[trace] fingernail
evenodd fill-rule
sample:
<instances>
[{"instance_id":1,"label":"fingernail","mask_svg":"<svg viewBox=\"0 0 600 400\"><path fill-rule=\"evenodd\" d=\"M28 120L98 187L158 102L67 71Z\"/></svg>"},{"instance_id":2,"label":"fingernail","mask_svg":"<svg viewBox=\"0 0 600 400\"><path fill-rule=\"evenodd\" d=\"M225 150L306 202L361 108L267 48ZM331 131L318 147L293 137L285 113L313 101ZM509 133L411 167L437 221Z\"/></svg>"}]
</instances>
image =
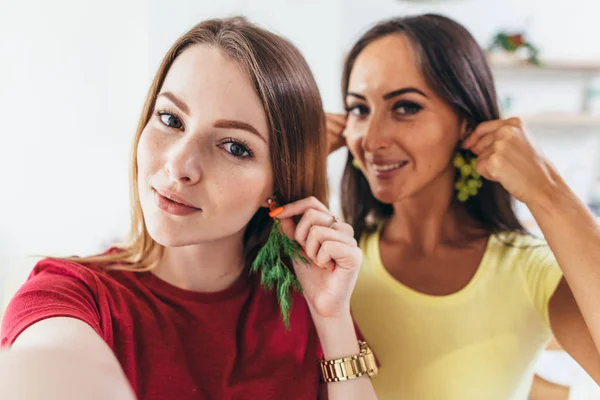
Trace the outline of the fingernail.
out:
<instances>
[{"instance_id":1,"label":"fingernail","mask_svg":"<svg viewBox=\"0 0 600 400\"><path fill-rule=\"evenodd\" d=\"M269 216L272 218L274 218L281 214L283 212L284 208L285 207L279 207L269 212Z\"/></svg>"}]
</instances>

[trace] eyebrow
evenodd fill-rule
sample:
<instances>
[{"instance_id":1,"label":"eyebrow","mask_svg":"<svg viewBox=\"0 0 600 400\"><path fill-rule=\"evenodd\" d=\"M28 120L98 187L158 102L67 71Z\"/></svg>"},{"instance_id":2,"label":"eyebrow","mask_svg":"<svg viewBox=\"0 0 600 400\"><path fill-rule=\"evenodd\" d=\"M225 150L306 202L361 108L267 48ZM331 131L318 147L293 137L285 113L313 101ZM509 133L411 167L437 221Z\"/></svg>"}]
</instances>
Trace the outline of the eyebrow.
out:
<instances>
[{"instance_id":1,"label":"eyebrow","mask_svg":"<svg viewBox=\"0 0 600 400\"><path fill-rule=\"evenodd\" d=\"M266 142L266 141L256 128L249 124L241 121L233 120L218 120L213 123L213 127L217 128L234 129L244 130L249 132L257 136ZM158 97L162 96L167 98L172 102L186 114L190 115L189 107L180 99L177 96L170 92L161 92Z\"/></svg>"},{"instance_id":2,"label":"eyebrow","mask_svg":"<svg viewBox=\"0 0 600 400\"><path fill-rule=\"evenodd\" d=\"M406 93L416 93L422 95L422 96L427 98L428 96L424 93L421 91L413 87L407 87L409 88L404 88L396 90L395 90L384 95L383 98L384 100L388 100ZM348 96L352 96L366 101L366 97L363 95L356 93L352 92L348 92L347 94Z\"/></svg>"},{"instance_id":3,"label":"eyebrow","mask_svg":"<svg viewBox=\"0 0 600 400\"><path fill-rule=\"evenodd\" d=\"M257 136L266 142L263 136L251 125L247 123L241 121L233 120L225 120L221 119L214 122L213 125L215 128L219 128L234 129L244 130L253 134Z\"/></svg>"},{"instance_id":4,"label":"eyebrow","mask_svg":"<svg viewBox=\"0 0 600 400\"><path fill-rule=\"evenodd\" d=\"M156 97L161 97L161 96L165 97L171 101L173 103L183 112L187 115L189 116L190 112L188 106L180 99L177 96L170 92L162 92Z\"/></svg>"}]
</instances>

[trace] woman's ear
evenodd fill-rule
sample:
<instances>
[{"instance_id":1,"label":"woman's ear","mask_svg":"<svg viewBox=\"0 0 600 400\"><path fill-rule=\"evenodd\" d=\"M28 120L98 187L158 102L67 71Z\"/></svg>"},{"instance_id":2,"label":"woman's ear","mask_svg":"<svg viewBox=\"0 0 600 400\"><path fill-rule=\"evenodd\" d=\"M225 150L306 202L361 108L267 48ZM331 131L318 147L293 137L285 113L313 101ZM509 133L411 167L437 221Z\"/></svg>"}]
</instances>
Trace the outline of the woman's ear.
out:
<instances>
[{"instance_id":1,"label":"woman's ear","mask_svg":"<svg viewBox=\"0 0 600 400\"><path fill-rule=\"evenodd\" d=\"M459 132L459 146L463 142L472 134L476 127L476 125L471 121L465 118L464 117L460 123Z\"/></svg>"},{"instance_id":2,"label":"woman's ear","mask_svg":"<svg viewBox=\"0 0 600 400\"><path fill-rule=\"evenodd\" d=\"M463 118L460 124L459 132L459 142L463 142L468 136L470 132L469 122L465 119Z\"/></svg>"},{"instance_id":3,"label":"woman's ear","mask_svg":"<svg viewBox=\"0 0 600 400\"><path fill-rule=\"evenodd\" d=\"M275 206L276 202L276 200L275 196L270 196L260 205L263 207L270 209Z\"/></svg>"}]
</instances>

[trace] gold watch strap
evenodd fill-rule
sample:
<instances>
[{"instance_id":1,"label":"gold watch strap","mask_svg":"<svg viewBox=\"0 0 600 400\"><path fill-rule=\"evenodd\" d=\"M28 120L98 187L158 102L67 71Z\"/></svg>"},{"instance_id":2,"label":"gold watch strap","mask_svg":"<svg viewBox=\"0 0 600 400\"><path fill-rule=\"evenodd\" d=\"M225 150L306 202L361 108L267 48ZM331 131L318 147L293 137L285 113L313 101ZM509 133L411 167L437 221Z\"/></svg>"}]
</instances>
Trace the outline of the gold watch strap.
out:
<instances>
[{"instance_id":1,"label":"gold watch strap","mask_svg":"<svg viewBox=\"0 0 600 400\"><path fill-rule=\"evenodd\" d=\"M366 342L359 341L360 351L358 355L351 356L333 360L321 361L321 369L324 381L328 383L333 382L345 381L358 378L366 375L372 378L376 376L378 371L375 358L371 350L368 346Z\"/></svg>"}]
</instances>

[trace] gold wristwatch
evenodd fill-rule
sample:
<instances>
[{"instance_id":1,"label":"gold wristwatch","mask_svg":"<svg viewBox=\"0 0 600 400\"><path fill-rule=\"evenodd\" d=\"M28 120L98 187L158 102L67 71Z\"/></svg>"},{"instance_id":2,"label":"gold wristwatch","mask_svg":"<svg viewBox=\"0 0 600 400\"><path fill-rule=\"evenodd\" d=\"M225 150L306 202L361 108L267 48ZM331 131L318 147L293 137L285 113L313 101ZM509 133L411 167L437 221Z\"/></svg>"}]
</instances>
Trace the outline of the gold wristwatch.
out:
<instances>
[{"instance_id":1,"label":"gold wristwatch","mask_svg":"<svg viewBox=\"0 0 600 400\"><path fill-rule=\"evenodd\" d=\"M360 351L358 355L351 356L333 360L321 360L321 369L324 381L328 383L333 382L345 381L361 377L366 375L370 378L376 377L378 372L375 358L371 349L365 341L359 341Z\"/></svg>"}]
</instances>

